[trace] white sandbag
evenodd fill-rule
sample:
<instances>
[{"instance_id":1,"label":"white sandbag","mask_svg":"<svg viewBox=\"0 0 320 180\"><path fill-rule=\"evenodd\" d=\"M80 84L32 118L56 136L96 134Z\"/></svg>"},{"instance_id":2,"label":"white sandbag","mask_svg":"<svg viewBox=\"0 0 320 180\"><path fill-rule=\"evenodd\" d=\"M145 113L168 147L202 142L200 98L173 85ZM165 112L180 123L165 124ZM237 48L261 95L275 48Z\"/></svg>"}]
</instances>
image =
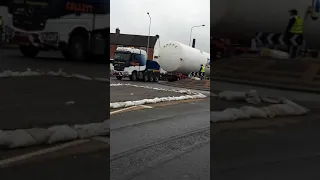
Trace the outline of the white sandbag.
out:
<instances>
[{"instance_id":1,"label":"white sandbag","mask_svg":"<svg viewBox=\"0 0 320 180\"><path fill-rule=\"evenodd\" d=\"M143 105L146 103L145 99L141 100L134 101L134 105L136 106Z\"/></svg>"},{"instance_id":2,"label":"white sandbag","mask_svg":"<svg viewBox=\"0 0 320 180\"><path fill-rule=\"evenodd\" d=\"M136 104L132 101L126 101L124 107L128 107L133 106Z\"/></svg>"},{"instance_id":3,"label":"white sandbag","mask_svg":"<svg viewBox=\"0 0 320 180\"><path fill-rule=\"evenodd\" d=\"M246 93L245 92L229 91L222 91L224 92L220 92L218 95L219 99L223 100L232 101L245 100L246 96Z\"/></svg>"},{"instance_id":4,"label":"white sandbag","mask_svg":"<svg viewBox=\"0 0 320 180\"><path fill-rule=\"evenodd\" d=\"M8 148L12 148L23 147L34 145L37 143L35 139L26 131L22 129L17 129L19 130L6 131L8 140L9 141Z\"/></svg>"},{"instance_id":5,"label":"white sandbag","mask_svg":"<svg viewBox=\"0 0 320 180\"><path fill-rule=\"evenodd\" d=\"M246 97L245 99L247 103L252 104L256 104L254 105L261 104L261 100L256 90L250 90L247 94L246 92Z\"/></svg>"},{"instance_id":6,"label":"white sandbag","mask_svg":"<svg viewBox=\"0 0 320 180\"><path fill-rule=\"evenodd\" d=\"M286 104L274 104L276 105L272 105L262 108L266 113L268 116L269 117L276 117L287 116L296 115L300 115L300 112L297 112L297 110L294 106Z\"/></svg>"},{"instance_id":7,"label":"white sandbag","mask_svg":"<svg viewBox=\"0 0 320 180\"><path fill-rule=\"evenodd\" d=\"M248 119L250 118L250 114L244 113L246 112L239 110L241 109L232 108L228 108L226 109L222 112L227 113L228 113L232 114L233 118L233 120L244 119Z\"/></svg>"},{"instance_id":8,"label":"white sandbag","mask_svg":"<svg viewBox=\"0 0 320 180\"><path fill-rule=\"evenodd\" d=\"M79 139L80 138L85 138L97 136L101 136L108 135L110 131L109 127L107 123L90 123L92 124L76 125L75 124L74 129L77 131Z\"/></svg>"},{"instance_id":9,"label":"white sandbag","mask_svg":"<svg viewBox=\"0 0 320 180\"><path fill-rule=\"evenodd\" d=\"M282 100L283 103L290 105L294 107L296 111L295 110L296 115L303 115L309 112L310 110L302 106L295 103L294 102L284 98Z\"/></svg>"},{"instance_id":10,"label":"white sandbag","mask_svg":"<svg viewBox=\"0 0 320 180\"><path fill-rule=\"evenodd\" d=\"M72 78L73 77L83 80L90 80L88 81L92 80L94 80L90 77L78 74L72 74Z\"/></svg>"},{"instance_id":11,"label":"white sandbag","mask_svg":"<svg viewBox=\"0 0 320 180\"><path fill-rule=\"evenodd\" d=\"M4 131L0 130L0 147L8 147L10 143L10 140L7 133Z\"/></svg>"},{"instance_id":12,"label":"white sandbag","mask_svg":"<svg viewBox=\"0 0 320 180\"><path fill-rule=\"evenodd\" d=\"M272 57L278 59L289 59L289 54L286 52L281 51L277 50L270 50L270 57Z\"/></svg>"},{"instance_id":13,"label":"white sandbag","mask_svg":"<svg viewBox=\"0 0 320 180\"><path fill-rule=\"evenodd\" d=\"M41 128L33 128L31 129L25 129L25 131L29 134L36 140L36 144L42 144L46 142L50 137L53 133L54 132L47 129Z\"/></svg>"},{"instance_id":14,"label":"white sandbag","mask_svg":"<svg viewBox=\"0 0 320 180\"><path fill-rule=\"evenodd\" d=\"M111 108L115 109L124 107L125 103L123 102L117 102L113 103L110 103L110 108Z\"/></svg>"},{"instance_id":15,"label":"white sandbag","mask_svg":"<svg viewBox=\"0 0 320 180\"><path fill-rule=\"evenodd\" d=\"M271 104L281 104L282 103L281 99L277 98L266 97L262 97L261 100L263 102Z\"/></svg>"},{"instance_id":16,"label":"white sandbag","mask_svg":"<svg viewBox=\"0 0 320 180\"><path fill-rule=\"evenodd\" d=\"M251 119L252 118L266 118L268 117L266 113L266 112L259 108L248 106L243 106L245 107L241 107L240 110L245 113L249 115Z\"/></svg>"},{"instance_id":17,"label":"white sandbag","mask_svg":"<svg viewBox=\"0 0 320 180\"><path fill-rule=\"evenodd\" d=\"M77 139L78 135L77 131L70 127L66 125L62 125L58 126L54 126L47 129L54 132L53 133L49 139L48 139L47 143L50 144L63 141L69 141Z\"/></svg>"}]
</instances>

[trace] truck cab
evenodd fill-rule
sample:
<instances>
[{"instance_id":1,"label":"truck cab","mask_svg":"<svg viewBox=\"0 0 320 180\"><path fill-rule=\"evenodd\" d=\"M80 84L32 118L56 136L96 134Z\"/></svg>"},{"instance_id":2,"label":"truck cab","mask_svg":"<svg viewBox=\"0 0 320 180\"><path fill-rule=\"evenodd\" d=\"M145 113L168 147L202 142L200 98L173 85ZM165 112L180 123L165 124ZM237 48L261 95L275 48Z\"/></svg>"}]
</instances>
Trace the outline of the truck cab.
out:
<instances>
[{"instance_id":1,"label":"truck cab","mask_svg":"<svg viewBox=\"0 0 320 180\"><path fill-rule=\"evenodd\" d=\"M131 47L118 47L114 53L113 64L114 69L113 74L119 80L120 80L125 77L129 77L129 79L133 81L140 80L152 82L158 82L160 77L160 66L156 61L148 60L147 59L147 54L145 50Z\"/></svg>"},{"instance_id":2,"label":"truck cab","mask_svg":"<svg viewBox=\"0 0 320 180\"><path fill-rule=\"evenodd\" d=\"M64 57L69 60L82 61L90 58L86 58L92 55L104 56L107 57L107 47L106 40L109 33L109 25L110 5L109 0L50 0L7 0L6 5L8 12L6 27L6 38L10 41L8 42L19 44L21 53L26 57L36 57L40 51L56 50L61 52Z\"/></svg>"},{"instance_id":3,"label":"truck cab","mask_svg":"<svg viewBox=\"0 0 320 180\"><path fill-rule=\"evenodd\" d=\"M146 67L146 60L147 62L146 55L146 51L141 49L134 48L128 47L118 47L115 52L114 57L113 63L114 69L114 75L120 80L124 77L129 77L131 81L132 80L136 80L144 78L143 77L143 72L145 71Z\"/></svg>"}]
</instances>

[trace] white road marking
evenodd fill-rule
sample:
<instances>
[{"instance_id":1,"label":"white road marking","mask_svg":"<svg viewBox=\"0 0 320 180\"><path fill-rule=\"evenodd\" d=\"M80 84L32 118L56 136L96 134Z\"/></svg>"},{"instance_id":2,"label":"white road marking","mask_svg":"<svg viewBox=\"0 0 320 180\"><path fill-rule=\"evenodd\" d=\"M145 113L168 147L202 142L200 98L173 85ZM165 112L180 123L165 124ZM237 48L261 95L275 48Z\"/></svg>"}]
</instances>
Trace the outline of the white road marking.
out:
<instances>
[{"instance_id":1,"label":"white road marking","mask_svg":"<svg viewBox=\"0 0 320 180\"><path fill-rule=\"evenodd\" d=\"M111 115L117 113L130 109L134 108L135 107L137 106L132 106L130 107L129 107L121 109L114 111L110 112Z\"/></svg>"},{"instance_id":2,"label":"white road marking","mask_svg":"<svg viewBox=\"0 0 320 180\"><path fill-rule=\"evenodd\" d=\"M139 106L150 109L153 108L152 106L142 105Z\"/></svg>"},{"instance_id":3,"label":"white road marking","mask_svg":"<svg viewBox=\"0 0 320 180\"><path fill-rule=\"evenodd\" d=\"M77 140L59 145L52 147L43 149L25 154L21 155L6 159L2 160L0 160L0 166L2 167L16 162L26 160L31 158L35 156L38 156L53 152L69 147L85 143L86 142L91 141L88 139L84 139L82 140Z\"/></svg>"}]
</instances>

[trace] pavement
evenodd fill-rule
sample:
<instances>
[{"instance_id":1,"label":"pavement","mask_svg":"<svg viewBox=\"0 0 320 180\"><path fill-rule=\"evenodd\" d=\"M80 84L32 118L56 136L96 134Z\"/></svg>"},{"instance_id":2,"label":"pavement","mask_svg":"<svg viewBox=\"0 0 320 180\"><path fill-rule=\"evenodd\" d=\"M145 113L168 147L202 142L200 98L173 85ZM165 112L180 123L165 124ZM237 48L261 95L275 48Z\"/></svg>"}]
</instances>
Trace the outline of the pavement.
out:
<instances>
[{"instance_id":1,"label":"pavement","mask_svg":"<svg viewBox=\"0 0 320 180\"><path fill-rule=\"evenodd\" d=\"M249 180L253 179L274 180L291 179L295 180L302 179L319 179L320 174L317 168L320 164L319 152L320 148L317 138L319 136L320 114L319 108L320 102L318 94L306 93L265 88L248 85L242 85L223 82L215 82L215 88L210 89L213 91L224 90L247 91L251 89L256 89L260 95L267 96L286 97L310 109L311 113L305 116L291 117L285 117L269 119L254 119L247 121L240 121L229 123L212 123L210 129L211 137L210 135L211 149L210 155L211 161L211 178L220 180L243 179Z\"/></svg>"},{"instance_id":2,"label":"pavement","mask_svg":"<svg viewBox=\"0 0 320 180\"><path fill-rule=\"evenodd\" d=\"M161 177L167 179L194 179L194 177L201 177L207 179L209 172L208 154L202 153L209 151L209 107L209 99L204 99L200 100L190 100L182 102L169 102L162 104L153 104L135 109L112 114L110 122L111 134L111 147L110 152L111 160L110 165L111 179L156 179ZM195 164L199 164L198 168L191 170L189 164ZM172 167L176 164L181 164L174 170L168 171L168 167ZM208 161L199 162L199 158L206 159ZM183 157L190 157L189 161Z\"/></svg>"}]
</instances>

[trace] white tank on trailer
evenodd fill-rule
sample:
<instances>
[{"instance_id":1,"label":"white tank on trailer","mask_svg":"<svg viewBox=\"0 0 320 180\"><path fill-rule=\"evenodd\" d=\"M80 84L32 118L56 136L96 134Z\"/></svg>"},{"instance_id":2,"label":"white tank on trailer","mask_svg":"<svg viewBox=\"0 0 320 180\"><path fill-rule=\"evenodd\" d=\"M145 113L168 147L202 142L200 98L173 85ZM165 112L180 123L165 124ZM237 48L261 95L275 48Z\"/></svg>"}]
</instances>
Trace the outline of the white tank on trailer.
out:
<instances>
[{"instance_id":1,"label":"white tank on trailer","mask_svg":"<svg viewBox=\"0 0 320 180\"><path fill-rule=\"evenodd\" d=\"M201 63L202 64L207 67L206 68L206 75L210 74L210 67L206 66L209 61L210 63L210 54L207 53L197 49L191 47L176 41L170 41L170 42L166 44L159 49L158 60L160 67L164 70L168 72L175 72L184 74L188 74L191 72L198 72L200 68Z\"/></svg>"},{"instance_id":2,"label":"white tank on trailer","mask_svg":"<svg viewBox=\"0 0 320 180\"><path fill-rule=\"evenodd\" d=\"M221 36L241 40L249 41L254 37L257 32L262 32L283 33L285 30L290 18L288 11L292 9L298 9L300 17L304 18L309 7L313 7L313 14L315 18L311 18L311 14L308 15L304 22L304 36L306 40L306 46L309 48L320 49L320 38L319 34L320 30L320 19L315 20L318 14L315 11L315 7L319 0L215 0L211 10L212 13L211 18L212 23L211 26L211 35Z\"/></svg>"}]
</instances>

